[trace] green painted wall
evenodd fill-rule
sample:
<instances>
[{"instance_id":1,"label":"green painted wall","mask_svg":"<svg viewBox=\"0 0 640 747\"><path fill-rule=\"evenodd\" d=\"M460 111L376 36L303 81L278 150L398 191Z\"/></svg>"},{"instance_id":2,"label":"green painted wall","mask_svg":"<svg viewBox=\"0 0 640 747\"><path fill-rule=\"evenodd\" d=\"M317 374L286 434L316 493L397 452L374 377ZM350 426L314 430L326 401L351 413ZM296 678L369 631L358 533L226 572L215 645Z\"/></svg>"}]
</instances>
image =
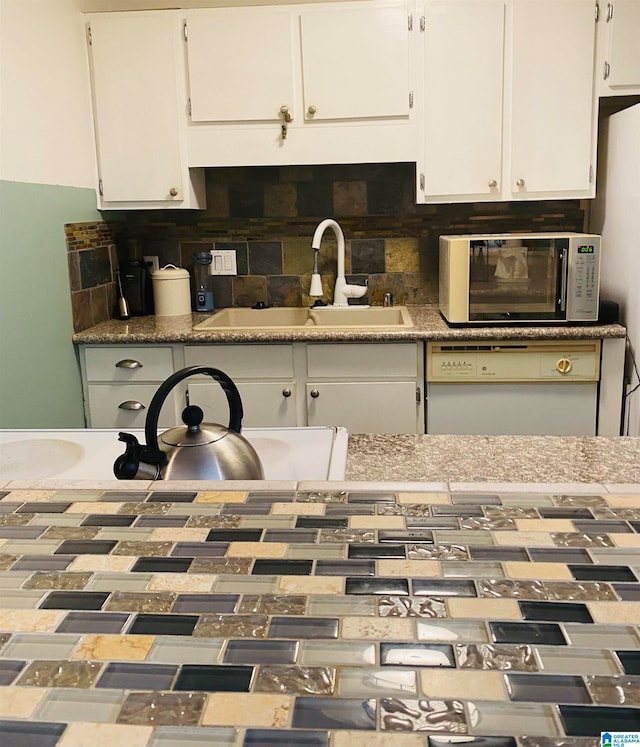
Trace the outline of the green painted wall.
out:
<instances>
[{"instance_id":1,"label":"green painted wall","mask_svg":"<svg viewBox=\"0 0 640 747\"><path fill-rule=\"evenodd\" d=\"M25 183L0 180L0 428L84 428L81 380L75 349L70 339L73 333L64 223L101 220L95 205L95 192L91 189Z\"/></svg>"}]
</instances>

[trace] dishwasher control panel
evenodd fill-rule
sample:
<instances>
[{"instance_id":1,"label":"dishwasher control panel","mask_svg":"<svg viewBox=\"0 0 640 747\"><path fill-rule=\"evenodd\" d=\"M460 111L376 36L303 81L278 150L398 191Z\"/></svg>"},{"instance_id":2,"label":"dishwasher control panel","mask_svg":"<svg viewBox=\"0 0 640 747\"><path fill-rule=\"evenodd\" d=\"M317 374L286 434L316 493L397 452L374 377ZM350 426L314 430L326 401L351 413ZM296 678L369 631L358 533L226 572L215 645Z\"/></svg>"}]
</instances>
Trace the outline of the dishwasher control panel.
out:
<instances>
[{"instance_id":1,"label":"dishwasher control panel","mask_svg":"<svg viewBox=\"0 0 640 747\"><path fill-rule=\"evenodd\" d=\"M528 342L512 341L498 342L494 341L476 342L427 343L427 382L460 382L481 381L485 382L578 381L598 381L600 370L600 340L579 340L575 341L534 341Z\"/></svg>"}]
</instances>

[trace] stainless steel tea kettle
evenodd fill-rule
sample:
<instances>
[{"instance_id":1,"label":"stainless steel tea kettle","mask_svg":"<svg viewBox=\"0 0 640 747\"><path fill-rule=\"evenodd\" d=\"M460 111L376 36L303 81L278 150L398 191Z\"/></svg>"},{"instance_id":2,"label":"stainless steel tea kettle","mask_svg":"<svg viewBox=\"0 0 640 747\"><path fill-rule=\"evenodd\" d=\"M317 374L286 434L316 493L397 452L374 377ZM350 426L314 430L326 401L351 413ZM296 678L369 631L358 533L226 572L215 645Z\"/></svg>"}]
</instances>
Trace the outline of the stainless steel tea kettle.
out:
<instances>
[{"instance_id":1,"label":"stainless steel tea kettle","mask_svg":"<svg viewBox=\"0 0 640 747\"><path fill-rule=\"evenodd\" d=\"M228 375L217 369L205 366L191 366L174 373L158 389L151 401L145 424L145 445L141 445L133 434L119 432L119 440L126 443L126 451L114 462L114 474L118 479L211 480L264 480L263 468L255 449L240 433L243 414L242 402L237 388ZM228 428L218 424L202 423L204 415L200 407L190 404L182 411L182 419L185 425L172 428L157 436L159 414L163 404L171 390L181 381L195 374L207 374L220 384L226 395L229 406L230 416Z\"/></svg>"}]
</instances>

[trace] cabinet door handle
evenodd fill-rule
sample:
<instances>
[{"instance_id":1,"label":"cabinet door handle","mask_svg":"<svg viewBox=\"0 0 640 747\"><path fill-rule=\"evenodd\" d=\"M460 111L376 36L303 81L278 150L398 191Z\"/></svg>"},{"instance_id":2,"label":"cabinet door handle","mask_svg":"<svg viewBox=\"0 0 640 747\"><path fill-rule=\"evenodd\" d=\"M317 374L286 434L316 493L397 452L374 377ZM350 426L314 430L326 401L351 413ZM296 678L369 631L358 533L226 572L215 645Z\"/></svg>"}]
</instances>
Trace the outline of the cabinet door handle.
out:
<instances>
[{"instance_id":1,"label":"cabinet door handle","mask_svg":"<svg viewBox=\"0 0 640 747\"><path fill-rule=\"evenodd\" d=\"M525 180L526 179L520 178L518 180L517 178L516 185L519 187L524 187L526 183Z\"/></svg>"},{"instance_id":2,"label":"cabinet door handle","mask_svg":"<svg viewBox=\"0 0 640 747\"><path fill-rule=\"evenodd\" d=\"M130 411L137 411L145 409L145 406L141 402L133 400L125 401L118 405L119 409Z\"/></svg>"},{"instance_id":3,"label":"cabinet door handle","mask_svg":"<svg viewBox=\"0 0 640 747\"><path fill-rule=\"evenodd\" d=\"M286 398L287 398L291 397L292 393L292 391L290 388L286 388L282 390L282 395Z\"/></svg>"},{"instance_id":4,"label":"cabinet door handle","mask_svg":"<svg viewBox=\"0 0 640 747\"><path fill-rule=\"evenodd\" d=\"M310 396L315 399L316 398L318 398L320 393L319 392L317 389L313 389L310 393Z\"/></svg>"},{"instance_id":5,"label":"cabinet door handle","mask_svg":"<svg viewBox=\"0 0 640 747\"><path fill-rule=\"evenodd\" d=\"M171 189L170 187L169 193L171 197L175 197L177 196L179 191L178 190L176 187L172 187Z\"/></svg>"},{"instance_id":6,"label":"cabinet door handle","mask_svg":"<svg viewBox=\"0 0 640 747\"><path fill-rule=\"evenodd\" d=\"M136 360L132 359L125 359L118 361L115 365L115 367L129 369L143 368L143 364Z\"/></svg>"},{"instance_id":7,"label":"cabinet door handle","mask_svg":"<svg viewBox=\"0 0 640 747\"><path fill-rule=\"evenodd\" d=\"M497 186L497 180L493 179L491 179L490 181L489 179L488 186L491 188L496 188Z\"/></svg>"},{"instance_id":8,"label":"cabinet door handle","mask_svg":"<svg viewBox=\"0 0 640 747\"><path fill-rule=\"evenodd\" d=\"M308 115L311 116L315 115L316 112L317 114L317 107L314 105L309 105L308 109L307 110Z\"/></svg>"}]
</instances>

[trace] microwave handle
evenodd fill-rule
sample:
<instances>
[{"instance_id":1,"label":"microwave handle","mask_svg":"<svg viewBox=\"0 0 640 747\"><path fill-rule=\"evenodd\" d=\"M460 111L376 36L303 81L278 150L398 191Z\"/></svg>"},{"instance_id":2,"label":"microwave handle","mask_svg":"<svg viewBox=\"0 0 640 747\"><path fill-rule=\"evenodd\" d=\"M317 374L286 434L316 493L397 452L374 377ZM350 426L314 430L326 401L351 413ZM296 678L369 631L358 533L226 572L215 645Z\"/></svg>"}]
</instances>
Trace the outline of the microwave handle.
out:
<instances>
[{"instance_id":1,"label":"microwave handle","mask_svg":"<svg viewBox=\"0 0 640 747\"><path fill-rule=\"evenodd\" d=\"M560 311L564 312L566 310L567 290L567 279L568 249L564 247L560 249L560 277L561 281L560 290L560 297L558 301L560 307Z\"/></svg>"}]
</instances>

